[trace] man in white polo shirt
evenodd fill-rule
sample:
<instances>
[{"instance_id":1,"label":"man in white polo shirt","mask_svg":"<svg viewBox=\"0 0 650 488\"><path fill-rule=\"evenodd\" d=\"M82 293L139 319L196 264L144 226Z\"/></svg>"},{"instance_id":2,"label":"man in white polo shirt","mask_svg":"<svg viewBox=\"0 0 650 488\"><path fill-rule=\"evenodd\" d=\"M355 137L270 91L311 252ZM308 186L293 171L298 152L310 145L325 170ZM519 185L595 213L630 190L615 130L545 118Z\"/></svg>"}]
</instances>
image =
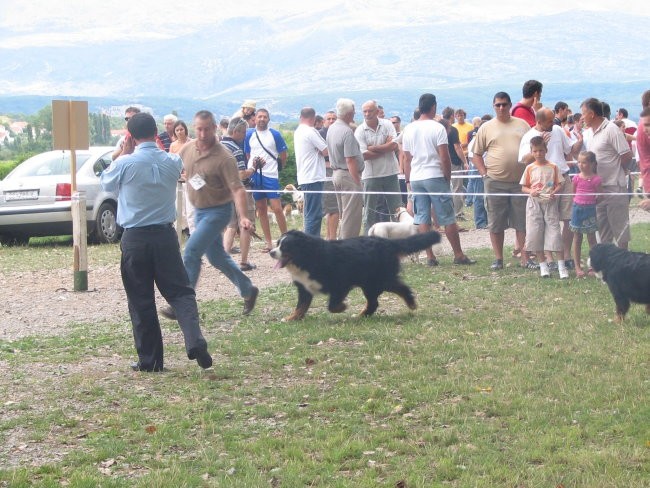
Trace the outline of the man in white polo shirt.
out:
<instances>
[{"instance_id":1,"label":"man in white polo shirt","mask_svg":"<svg viewBox=\"0 0 650 488\"><path fill-rule=\"evenodd\" d=\"M632 159L632 153L623 133L619 128L604 117L603 106L602 102L595 98L588 98L581 105L582 117L586 127L592 129L593 133L588 142L586 149L595 153L597 162L597 173L602 179L602 186L604 195L600 196L597 206L597 216L601 242L613 242L620 248L627 249L631 237L629 225L629 200L627 194L627 185L625 171Z\"/></svg>"},{"instance_id":2,"label":"man in white polo shirt","mask_svg":"<svg viewBox=\"0 0 650 488\"><path fill-rule=\"evenodd\" d=\"M314 127L316 112L312 107L304 107L300 113L300 123L294 134L294 146L296 158L297 178L300 190L304 192L304 233L320 237L323 212L322 211L322 193L326 176L325 156L328 155L326 142Z\"/></svg>"}]
</instances>

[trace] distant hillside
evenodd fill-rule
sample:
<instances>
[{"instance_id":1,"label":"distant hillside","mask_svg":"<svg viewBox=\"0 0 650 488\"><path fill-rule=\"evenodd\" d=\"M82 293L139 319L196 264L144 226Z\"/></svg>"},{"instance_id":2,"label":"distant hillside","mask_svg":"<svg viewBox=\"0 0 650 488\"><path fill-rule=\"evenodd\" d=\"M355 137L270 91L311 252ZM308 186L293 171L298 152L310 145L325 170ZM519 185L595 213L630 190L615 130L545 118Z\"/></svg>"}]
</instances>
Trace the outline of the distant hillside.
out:
<instances>
[{"instance_id":1,"label":"distant hillside","mask_svg":"<svg viewBox=\"0 0 650 488\"><path fill-rule=\"evenodd\" d=\"M522 82L533 77L545 83L545 99L552 102L562 98L576 108L576 103L588 95L603 96L615 106L637 107L640 93L650 86L649 51L635 48L647 44L647 34L636 17L627 14L603 15L591 11L532 18L519 18L489 23L436 21L435 14L424 14L422 23L396 28L392 25L367 26L355 21L351 12L339 9L324 13L292 16L274 23L253 16L224 20L218 25L172 39L140 42L135 46L120 39L94 44L9 49L1 46L4 33L0 32L0 94L21 98L0 98L0 111L34 112L54 95L90 99L91 108L137 102L154 107L159 114L175 109L186 119L198 108L208 108L219 114L231 114L244 98L254 98L271 109L277 120L295 117L302 105L314 105L320 112L332 107L336 98L344 95L361 102L369 98L378 99L390 113L409 116L423 90L437 94L441 105L463 106L471 114L489 113L492 93L505 88L518 101ZM31 96L47 96L39 101Z\"/></svg>"},{"instance_id":2,"label":"distant hillside","mask_svg":"<svg viewBox=\"0 0 650 488\"><path fill-rule=\"evenodd\" d=\"M333 108L337 97L350 97L360 104L369 99L376 99L385 107L387 115L400 115L405 121L410 119L422 90L390 90L286 95L282 97L258 99L258 107L270 107L273 121L297 120L300 109L305 106L314 106L320 114ZM577 112L581 101L590 96L595 96L609 102L614 111L620 107L628 108L632 119L636 119L640 110L640 97L642 92L650 88L650 82L629 83L569 84L545 84L543 101L552 107L557 100L564 100ZM190 120L195 112L202 109L209 109L218 116L230 115L236 110L238 103L213 98L208 100L170 97L141 97L129 98L88 97L90 112L96 112L109 107L133 103L139 103L153 108L155 117L159 118L174 110L185 120ZM472 116L493 113L491 105L493 94L501 90L509 92L514 102L521 98L521 85L513 85L436 89L429 89L437 96L440 110L448 105L455 108L462 107ZM28 96L12 97L0 96L0 114L13 113L34 114L44 106L51 103L52 98L68 98L62 97ZM361 119L360 109L356 118Z\"/></svg>"}]
</instances>

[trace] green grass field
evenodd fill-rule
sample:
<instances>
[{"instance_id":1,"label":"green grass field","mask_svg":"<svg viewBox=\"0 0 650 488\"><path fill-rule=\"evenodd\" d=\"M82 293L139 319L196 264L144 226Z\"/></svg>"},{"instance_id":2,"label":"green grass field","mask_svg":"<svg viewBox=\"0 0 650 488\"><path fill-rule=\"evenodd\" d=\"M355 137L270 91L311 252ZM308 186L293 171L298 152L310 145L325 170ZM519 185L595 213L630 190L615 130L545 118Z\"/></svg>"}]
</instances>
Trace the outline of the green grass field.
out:
<instances>
[{"instance_id":1,"label":"green grass field","mask_svg":"<svg viewBox=\"0 0 650 488\"><path fill-rule=\"evenodd\" d=\"M201 305L204 329L215 359L215 369L203 371L185 358L177 324L163 320L169 371L161 374L132 373L127 367L134 354L129 323L71 324L67 336L33 336L0 345L0 486L141 487L303 487L435 487L647 487L650 479L650 321L642 306L633 306L624 325L613 322L614 305L606 286L596 279L542 280L536 273L512 267L497 273L489 272L490 250L471 252L480 262L474 267L441 266L434 269L408 263L404 267L404 280L416 291L419 309L411 314L397 297L383 294L378 315L364 320L352 315L364 306L360 291L352 292L347 313L328 314L323 296L317 299L304 322L281 323L295 305L296 291L288 284L262 290L255 313L242 318L240 301L215 300ZM2 250L5 265L16 270L59 267L61 249L43 246ZM96 262L117 262L117 246L91 247ZM650 250L650 228L637 224L632 248Z\"/></svg>"}]
</instances>

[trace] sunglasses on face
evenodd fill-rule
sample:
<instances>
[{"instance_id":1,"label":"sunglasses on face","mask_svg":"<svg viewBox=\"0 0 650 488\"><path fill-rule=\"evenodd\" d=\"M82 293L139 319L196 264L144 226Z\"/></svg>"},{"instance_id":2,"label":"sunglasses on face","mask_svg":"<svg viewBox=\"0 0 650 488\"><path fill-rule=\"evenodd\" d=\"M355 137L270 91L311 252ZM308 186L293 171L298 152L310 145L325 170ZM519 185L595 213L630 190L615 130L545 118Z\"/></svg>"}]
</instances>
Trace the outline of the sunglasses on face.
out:
<instances>
[{"instance_id":1,"label":"sunglasses on face","mask_svg":"<svg viewBox=\"0 0 650 488\"><path fill-rule=\"evenodd\" d=\"M499 108L501 108L506 107L510 105L509 103L496 103L495 102L494 107Z\"/></svg>"}]
</instances>

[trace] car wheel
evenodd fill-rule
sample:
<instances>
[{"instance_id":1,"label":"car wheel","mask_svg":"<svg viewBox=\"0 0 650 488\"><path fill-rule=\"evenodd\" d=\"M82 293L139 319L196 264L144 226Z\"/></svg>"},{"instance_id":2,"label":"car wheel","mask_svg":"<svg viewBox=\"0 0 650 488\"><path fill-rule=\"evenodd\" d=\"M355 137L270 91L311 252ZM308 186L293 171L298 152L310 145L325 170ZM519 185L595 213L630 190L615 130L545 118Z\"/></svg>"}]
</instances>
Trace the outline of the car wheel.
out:
<instances>
[{"instance_id":1,"label":"car wheel","mask_svg":"<svg viewBox=\"0 0 650 488\"><path fill-rule=\"evenodd\" d=\"M97 213L94 228L93 236L96 241L102 243L114 243L118 241L121 235L122 230L120 226L117 225L116 218L116 208L111 202L104 202L101 205Z\"/></svg>"},{"instance_id":2,"label":"car wheel","mask_svg":"<svg viewBox=\"0 0 650 488\"><path fill-rule=\"evenodd\" d=\"M25 235L7 234L3 235L0 235L0 244L8 246L23 246L28 244L30 237Z\"/></svg>"}]
</instances>

